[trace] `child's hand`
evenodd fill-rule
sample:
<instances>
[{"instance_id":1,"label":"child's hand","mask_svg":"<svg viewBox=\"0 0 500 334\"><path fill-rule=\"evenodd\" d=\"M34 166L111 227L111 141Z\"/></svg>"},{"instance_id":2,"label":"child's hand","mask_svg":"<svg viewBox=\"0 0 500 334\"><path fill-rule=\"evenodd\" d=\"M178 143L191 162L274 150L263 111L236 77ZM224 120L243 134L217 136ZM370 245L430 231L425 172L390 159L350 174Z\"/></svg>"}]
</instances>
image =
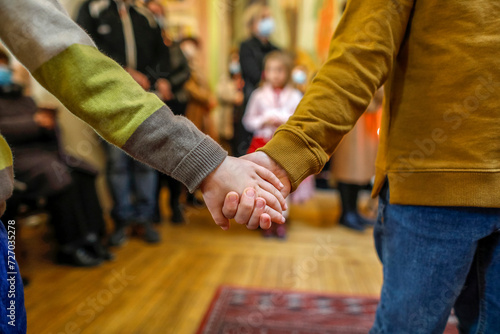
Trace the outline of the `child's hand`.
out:
<instances>
[{"instance_id":1,"label":"child's hand","mask_svg":"<svg viewBox=\"0 0 500 334\"><path fill-rule=\"evenodd\" d=\"M239 201L238 194L231 192L226 197L222 210L225 218L230 219L234 218L237 223L241 224L245 224L250 227L255 226L257 222L260 222L260 227L267 230L271 225L271 220L267 212L259 213L262 211L256 203L254 210L248 210L250 200L246 193L244 193ZM251 161L260 165L272 172L275 176L279 178L281 182L284 186L281 190L281 194L285 197L287 197L291 189L291 184L289 180L288 175L284 169L263 152L257 152L247 155L241 158ZM274 218L272 221L278 223Z\"/></svg>"},{"instance_id":2,"label":"child's hand","mask_svg":"<svg viewBox=\"0 0 500 334\"><path fill-rule=\"evenodd\" d=\"M229 219L224 216L222 209L226 196L229 200L234 199L231 195L225 196L233 191L240 195L246 190L244 200L240 201L236 195L236 199L242 208L238 211L239 217L235 211L235 218L246 223L250 221L257 197L261 199L257 203L258 212L264 213L269 216L264 218L263 225L267 224L267 219L277 223L283 223L282 210L286 210L286 203L284 197L279 191L285 187L275 175L266 169L250 161L231 157L227 157L220 166L203 181L201 185L201 189L205 202L215 221L222 229L227 230L229 227ZM262 201L266 203L262 209ZM252 191L245 188L254 188ZM254 224L248 227L253 228Z\"/></svg>"}]
</instances>

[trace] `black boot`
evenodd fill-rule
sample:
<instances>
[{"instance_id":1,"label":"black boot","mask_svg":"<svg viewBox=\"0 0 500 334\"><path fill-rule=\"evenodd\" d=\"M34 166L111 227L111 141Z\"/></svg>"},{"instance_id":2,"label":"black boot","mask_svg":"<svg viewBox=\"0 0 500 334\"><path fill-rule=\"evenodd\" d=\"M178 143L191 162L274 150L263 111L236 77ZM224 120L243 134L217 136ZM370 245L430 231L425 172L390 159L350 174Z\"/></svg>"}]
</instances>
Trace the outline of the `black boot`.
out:
<instances>
[{"instance_id":1,"label":"black boot","mask_svg":"<svg viewBox=\"0 0 500 334\"><path fill-rule=\"evenodd\" d=\"M93 267L98 265L102 263L102 259L95 256L93 254L83 247L74 248L65 246L60 249L56 254L56 262L60 264L75 266L80 267Z\"/></svg>"},{"instance_id":2,"label":"black boot","mask_svg":"<svg viewBox=\"0 0 500 334\"><path fill-rule=\"evenodd\" d=\"M110 261L115 259L114 254L111 253L107 247L102 244L96 234L89 234L86 239L86 249L90 251L90 253L96 257L106 261Z\"/></svg>"},{"instance_id":3,"label":"black boot","mask_svg":"<svg viewBox=\"0 0 500 334\"><path fill-rule=\"evenodd\" d=\"M340 194L342 205L342 213L340 219L340 224L351 229L358 231L364 231L365 227L361 220L359 215L357 212L357 203L359 187L358 185L339 182L338 185L338 189Z\"/></svg>"},{"instance_id":4,"label":"black boot","mask_svg":"<svg viewBox=\"0 0 500 334\"><path fill-rule=\"evenodd\" d=\"M182 192L182 183L172 178L168 178L168 185L170 196L169 204L172 212L171 221L172 224L182 224L184 221L184 217L181 205L179 200Z\"/></svg>"}]
</instances>

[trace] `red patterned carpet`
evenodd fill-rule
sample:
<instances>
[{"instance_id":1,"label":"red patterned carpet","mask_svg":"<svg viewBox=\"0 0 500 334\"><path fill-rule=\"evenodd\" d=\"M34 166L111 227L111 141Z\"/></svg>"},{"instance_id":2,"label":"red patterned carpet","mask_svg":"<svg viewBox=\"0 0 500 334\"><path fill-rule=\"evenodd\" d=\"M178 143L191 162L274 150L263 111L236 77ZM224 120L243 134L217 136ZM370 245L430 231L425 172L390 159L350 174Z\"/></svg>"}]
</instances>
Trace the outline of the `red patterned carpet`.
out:
<instances>
[{"instance_id":1,"label":"red patterned carpet","mask_svg":"<svg viewBox=\"0 0 500 334\"><path fill-rule=\"evenodd\" d=\"M223 286L217 291L197 333L202 334L358 334L366 334L372 326L378 300L373 298L354 297L276 290L258 290ZM447 334L453 334L458 333L454 324L454 318L450 318L450 322L445 332Z\"/></svg>"}]
</instances>

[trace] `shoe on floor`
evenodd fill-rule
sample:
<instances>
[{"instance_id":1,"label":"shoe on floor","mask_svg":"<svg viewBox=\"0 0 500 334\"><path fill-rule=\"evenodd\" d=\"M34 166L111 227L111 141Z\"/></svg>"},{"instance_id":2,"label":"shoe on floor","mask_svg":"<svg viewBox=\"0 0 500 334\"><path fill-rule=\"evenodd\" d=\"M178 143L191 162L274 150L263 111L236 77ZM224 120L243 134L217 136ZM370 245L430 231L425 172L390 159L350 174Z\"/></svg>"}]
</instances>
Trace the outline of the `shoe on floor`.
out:
<instances>
[{"instance_id":1,"label":"shoe on floor","mask_svg":"<svg viewBox=\"0 0 500 334\"><path fill-rule=\"evenodd\" d=\"M153 228L151 224L147 224L145 227L144 240L148 243L154 244L155 243L159 243L161 239L159 233Z\"/></svg>"},{"instance_id":2,"label":"shoe on floor","mask_svg":"<svg viewBox=\"0 0 500 334\"><path fill-rule=\"evenodd\" d=\"M125 228L118 228L112 233L109 239L109 245L117 247L117 246L121 246L127 241L127 237Z\"/></svg>"},{"instance_id":3,"label":"shoe on floor","mask_svg":"<svg viewBox=\"0 0 500 334\"><path fill-rule=\"evenodd\" d=\"M102 263L102 259L96 257L84 248L80 247L73 251L65 251L61 250L57 252L56 257L56 262L60 264L75 266L80 267L93 267L98 265Z\"/></svg>"},{"instance_id":4,"label":"shoe on floor","mask_svg":"<svg viewBox=\"0 0 500 334\"><path fill-rule=\"evenodd\" d=\"M356 212L349 212L347 213L342 215L339 224L343 226L356 231L363 232L365 229L365 227L360 220Z\"/></svg>"},{"instance_id":5,"label":"shoe on floor","mask_svg":"<svg viewBox=\"0 0 500 334\"><path fill-rule=\"evenodd\" d=\"M115 259L115 255L114 254L110 252L109 248L103 245L98 241L97 242L91 243L88 248L89 248L92 254L93 255L106 261L111 261Z\"/></svg>"}]
</instances>

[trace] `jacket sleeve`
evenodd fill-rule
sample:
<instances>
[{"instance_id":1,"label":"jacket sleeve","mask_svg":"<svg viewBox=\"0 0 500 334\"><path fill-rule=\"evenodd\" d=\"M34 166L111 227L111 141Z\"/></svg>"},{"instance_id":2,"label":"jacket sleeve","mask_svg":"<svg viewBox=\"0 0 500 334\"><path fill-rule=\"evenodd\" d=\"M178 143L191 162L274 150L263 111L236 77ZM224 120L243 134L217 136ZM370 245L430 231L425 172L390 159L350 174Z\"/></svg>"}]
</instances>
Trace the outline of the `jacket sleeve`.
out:
<instances>
[{"instance_id":1,"label":"jacket sleeve","mask_svg":"<svg viewBox=\"0 0 500 334\"><path fill-rule=\"evenodd\" d=\"M295 113L286 124L280 127L273 138L262 150L286 170L294 190L307 176L319 172L332 154L345 134L352 129L357 120L366 109L374 93L386 80L390 72L406 31L414 0L371 0L367 1L349 1L347 7L332 39L328 59L319 72L300 103Z\"/></svg>"},{"instance_id":2,"label":"jacket sleeve","mask_svg":"<svg viewBox=\"0 0 500 334\"><path fill-rule=\"evenodd\" d=\"M240 63L242 71L246 80L249 80L253 86L257 86L261 80L262 76L261 69L260 71L261 66L255 58L249 44L245 42L241 44L240 53Z\"/></svg>"},{"instance_id":3,"label":"jacket sleeve","mask_svg":"<svg viewBox=\"0 0 500 334\"><path fill-rule=\"evenodd\" d=\"M89 36L70 19L60 4L55 0L26 0L20 1L0 0L0 37L10 50L28 69L38 82L61 101L71 112L89 124L104 138L125 151L135 158L167 174L184 183L190 191L194 191L205 177L213 171L228 155L217 143L202 133L184 117L174 116L170 109L153 94L145 92L118 64L98 51Z\"/></svg>"},{"instance_id":4,"label":"jacket sleeve","mask_svg":"<svg viewBox=\"0 0 500 334\"><path fill-rule=\"evenodd\" d=\"M173 46L170 48L174 48L171 53L171 57L174 57L178 60L175 62L170 62L175 65L170 74L167 78L171 85L174 92L182 88L186 82L190 79L191 73L190 68L188 62L186 58L181 51L179 46Z\"/></svg>"}]
</instances>

